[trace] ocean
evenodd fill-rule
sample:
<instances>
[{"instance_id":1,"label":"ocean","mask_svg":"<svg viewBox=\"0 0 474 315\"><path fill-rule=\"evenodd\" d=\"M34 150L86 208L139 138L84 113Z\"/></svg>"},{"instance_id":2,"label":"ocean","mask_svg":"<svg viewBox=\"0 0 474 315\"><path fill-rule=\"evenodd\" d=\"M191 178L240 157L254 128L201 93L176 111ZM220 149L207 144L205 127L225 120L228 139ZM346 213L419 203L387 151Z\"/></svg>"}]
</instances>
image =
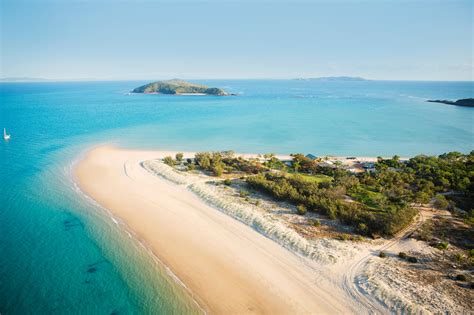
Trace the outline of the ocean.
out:
<instances>
[{"instance_id":1,"label":"ocean","mask_svg":"<svg viewBox=\"0 0 474 315\"><path fill-rule=\"evenodd\" d=\"M0 141L0 258L0 314L46 313L51 314L77 313L98 314L192 314L201 312L190 295L166 267L155 261L145 247L132 237L99 206L82 194L75 185L71 173L72 166L88 148L105 143L131 148L146 148L194 151L211 150L233 150L238 152L279 153L311 153L315 155L362 156L411 156L419 154L439 154L450 151L468 152L474 149L474 109L426 102L427 99L454 99L474 97L474 82L417 82L385 81L329 82L293 80L200 80L196 82L223 88L239 95L226 97L204 96L176 96L127 94L131 90L147 81L0 83L0 127L6 127L12 138L9 142Z\"/></svg>"}]
</instances>

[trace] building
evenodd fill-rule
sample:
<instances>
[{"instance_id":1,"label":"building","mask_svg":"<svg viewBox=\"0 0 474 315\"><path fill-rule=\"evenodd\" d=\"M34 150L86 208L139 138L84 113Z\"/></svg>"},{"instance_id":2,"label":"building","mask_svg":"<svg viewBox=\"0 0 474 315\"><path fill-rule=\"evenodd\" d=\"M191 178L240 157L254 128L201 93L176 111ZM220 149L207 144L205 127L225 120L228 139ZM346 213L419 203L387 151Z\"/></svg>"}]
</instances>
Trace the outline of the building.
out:
<instances>
[{"instance_id":1,"label":"building","mask_svg":"<svg viewBox=\"0 0 474 315\"><path fill-rule=\"evenodd\" d=\"M307 153L306 158L308 158L312 160L316 160L318 157L312 154L308 154Z\"/></svg>"},{"instance_id":2,"label":"building","mask_svg":"<svg viewBox=\"0 0 474 315\"><path fill-rule=\"evenodd\" d=\"M363 164L362 162L362 166L364 170L368 172L372 172L376 171L375 164L374 162L364 162Z\"/></svg>"}]
</instances>

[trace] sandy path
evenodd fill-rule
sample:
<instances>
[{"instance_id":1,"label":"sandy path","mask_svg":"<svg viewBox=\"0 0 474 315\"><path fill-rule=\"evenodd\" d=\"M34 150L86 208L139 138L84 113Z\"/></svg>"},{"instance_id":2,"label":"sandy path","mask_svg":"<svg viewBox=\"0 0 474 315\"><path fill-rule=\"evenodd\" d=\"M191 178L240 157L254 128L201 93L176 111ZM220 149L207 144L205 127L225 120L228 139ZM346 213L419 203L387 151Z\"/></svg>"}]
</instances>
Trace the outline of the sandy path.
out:
<instances>
[{"instance_id":1,"label":"sandy path","mask_svg":"<svg viewBox=\"0 0 474 315\"><path fill-rule=\"evenodd\" d=\"M343 288L350 296L364 307L370 309L379 314L390 313L386 306L382 305L372 297L369 297L357 281L357 276L363 273L363 272L367 267L368 262L382 251L386 251L390 250L395 251L406 251L410 250L410 247L406 247L404 241L408 239L412 233L416 230L427 220L431 218L435 215L441 215L439 214L449 215L449 212L445 211L439 211L434 212L431 208L418 207L420 211L416 219L408 226L399 232L391 239L378 246L374 247L370 252L361 252L358 258L354 258L351 264L346 267L346 271L342 273L343 275Z\"/></svg>"},{"instance_id":2,"label":"sandy path","mask_svg":"<svg viewBox=\"0 0 474 315\"><path fill-rule=\"evenodd\" d=\"M202 202L199 198L184 188L152 175L140 166L141 161L171 154L164 152L119 150L111 147L101 147L91 150L74 170L81 189L125 222L138 238L146 243L157 257L172 270L191 291L200 305L210 313L229 314L255 313L262 314L317 314L353 313L352 303L340 287L317 272L317 267L313 262L295 255L247 226L227 216Z\"/></svg>"}]
</instances>

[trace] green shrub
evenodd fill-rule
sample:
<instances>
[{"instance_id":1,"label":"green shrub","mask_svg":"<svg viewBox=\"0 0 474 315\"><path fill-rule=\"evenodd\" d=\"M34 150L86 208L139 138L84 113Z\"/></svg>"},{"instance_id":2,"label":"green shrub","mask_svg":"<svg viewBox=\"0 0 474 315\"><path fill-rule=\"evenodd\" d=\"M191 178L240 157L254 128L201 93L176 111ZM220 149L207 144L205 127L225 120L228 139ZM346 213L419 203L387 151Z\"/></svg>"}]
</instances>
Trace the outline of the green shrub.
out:
<instances>
[{"instance_id":1,"label":"green shrub","mask_svg":"<svg viewBox=\"0 0 474 315\"><path fill-rule=\"evenodd\" d=\"M223 168L221 164L217 164L217 165L212 166L212 171L216 177L218 177L222 176L223 170Z\"/></svg>"},{"instance_id":2,"label":"green shrub","mask_svg":"<svg viewBox=\"0 0 474 315\"><path fill-rule=\"evenodd\" d=\"M343 241L345 241L349 240L349 235L347 234L341 234L340 236L339 234L339 239Z\"/></svg>"},{"instance_id":3,"label":"green shrub","mask_svg":"<svg viewBox=\"0 0 474 315\"><path fill-rule=\"evenodd\" d=\"M434 206L437 208L441 209L445 209L449 206L449 202L448 201L444 195L437 194L435 197Z\"/></svg>"},{"instance_id":4,"label":"green shrub","mask_svg":"<svg viewBox=\"0 0 474 315\"><path fill-rule=\"evenodd\" d=\"M454 258L457 263L462 263L464 260L465 259L463 254L458 252L459 253L455 253L454 256Z\"/></svg>"},{"instance_id":5,"label":"green shrub","mask_svg":"<svg viewBox=\"0 0 474 315\"><path fill-rule=\"evenodd\" d=\"M188 171L192 171L195 170L195 165L193 164L188 164L187 167Z\"/></svg>"},{"instance_id":6,"label":"green shrub","mask_svg":"<svg viewBox=\"0 0 474 315\"><path fill-rule=\"evenodd\" d=\"M379 253L379 257L382 258L383 258L387 257L386 253L382 251Z\"/></svg>"},{"instance_id":7,"label":"green shrub","mask_svg":"<svg viewBox=\"0 0 474 315\"><path fill-rule=\"evenodd\" d=\"M243 198L248 196L249 194L249 192L242 190L239 191L239 196Z\"/></svg>"},{"instance_id":8,"label":"green shrub","mask_svg":"<svg viewBox=\"0 0 474 315\"><path fill-rule=\"evenodd\" d=\"M418 261L419 260L415 257L411 256L409 256L407 260L409 261L407 262L413 263L417 263Z\"/></svg>"},{"instance_id":9,"label":"green shrub","mask_svg":"<svg viewBox=\"0 0 474 315\"><path fill-rule=\"evenodd\" d=\"M404 259L408 258L407 257L407 254L404 252L399 252L398 257Z\"/></svg>"},{"instance_id":10,"label":"green shrub","mask_svg":"<svg viewBox=\"0 0 474 315\"><path fill-rule=\"evenodd\" d=\"M305 215L307 213L307 209L303 204L299 204L296 209L297 209L297 213L300 215Z\"/></svg>"},{"instance_id":11,"label":"green shrub","mask_svg":"<svg viewBox=\"0 0 474 315\"><path fill-rule=\"evenodd\" d=\"M313 219L313 225L314 227L318 227L322 224L321 223L319 219L315 219L314 221Z\"/></svg>"},{"instance_id":12,"label":"green shrub","mask_svg":"<svg viewBox=\"0 0 474 315\"><path fill-rule=\"evenodd\" d=\"M427 221L422 225L420 230L418 233L420 239L425 241L429 241L433 236L433 228L434 230L433 222L431 221Z\"/></svg>"},{"instance_id":13,"label":"green shrub","mask_svg":"<svg viewBox=\"0 0 474 315\"><path fill-rule=\"evenodd\" d=\"M174 166L175 164L175 163L172 157L170 156L166 156L163 160L164 163L170 166Z\"/></svg>"},{"instance_id":14,"label":"green shrub","mask_svg":"<svg viewBox=\"0 0 474 315\"><path fill-rule=\"evenodd\" d=\"M230 186L232 183L231 179L228 178L224 180L224 184L228 186Z\"/></svg>"},{"instance_id":15,"label":"green shrub","mask_svg":"<svg viewBox=\"0 0 474 315\"><path fill-rule=\"evenodd\" d=\"M202 169L207 170L210 168L211 164L211 156L209 152L201 152L195 154L195 160L196 162Z\"/></svg>"},{"instance_id":16,"label":"green shrub","mask_svg":"<svg viewBox=\"0 0 474 315\"><path fill-rule=\"evenodd\" d=\"M261 203L260 200L257 200L255 203L256 206L260 206Z\"/></svg>"},{"instance_id":17,"label":"green shrub","mask_svg":"<svg viewBox=\"0 0 474 315\"><path fill-rule=\"evenodd\" d=\"M328 218L332 220L335 220L337 217L336 213L333 209L329 208L331 209L328 209L327 214Z\"/></svg>"},{"instance_id":18,"label":"green shrub","mask_svg":"<svg viewBox=\"0 0 474 315\"><path fill-rule=\"evenodd\" d=\"M178 162L181 162L183 158L183 153L176 153L175 157Z\"/></svg>"},{"instance_id":19,"label":"green shrub","mask_svg":"<svg viewBox=\"0 0 474 315\"><path fill-rule=\"evenodd\" d=\"M435 246L435 247L440 250L447 250L449 246L449 243L444 241L440 242Z\"/></svg>"}]
</instances>

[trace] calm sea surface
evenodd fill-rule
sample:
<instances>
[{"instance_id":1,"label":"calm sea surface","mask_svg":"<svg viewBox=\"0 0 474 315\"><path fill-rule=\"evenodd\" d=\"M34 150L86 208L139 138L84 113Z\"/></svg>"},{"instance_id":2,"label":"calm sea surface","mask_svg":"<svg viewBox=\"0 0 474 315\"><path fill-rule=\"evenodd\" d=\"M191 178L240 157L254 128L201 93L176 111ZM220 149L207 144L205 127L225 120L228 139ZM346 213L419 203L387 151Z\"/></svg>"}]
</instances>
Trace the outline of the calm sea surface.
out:
<instances>
[{"instance_id":1,"label":"calm sea surface","mask_svg":"<svg viewBox=\"0 0 474 315\"><path fill-rule=\"evenodd\" d=\"M162 314L199 312L195 303L164 267L154 262L145 248L135 241L102 210L79 192L71 179L71 167L85 149L101 143L112 143L126 147L187 150L233 150L241 152L310 153L317 155L395 155L438 154L449 151L468 152L474 148L474 109L425 102L426 99L456 99L474 96L474 84L470 82L390 82L386 81L340 82L265 80L198 81L241 94L234 97L142 95L127 95L128 91L144 82L0 83L0 127L6 127L12 135L12 141L0 143L0 277L0 313L62 313L114 314L147 313Z\"/></svg>"}]
</instances>

